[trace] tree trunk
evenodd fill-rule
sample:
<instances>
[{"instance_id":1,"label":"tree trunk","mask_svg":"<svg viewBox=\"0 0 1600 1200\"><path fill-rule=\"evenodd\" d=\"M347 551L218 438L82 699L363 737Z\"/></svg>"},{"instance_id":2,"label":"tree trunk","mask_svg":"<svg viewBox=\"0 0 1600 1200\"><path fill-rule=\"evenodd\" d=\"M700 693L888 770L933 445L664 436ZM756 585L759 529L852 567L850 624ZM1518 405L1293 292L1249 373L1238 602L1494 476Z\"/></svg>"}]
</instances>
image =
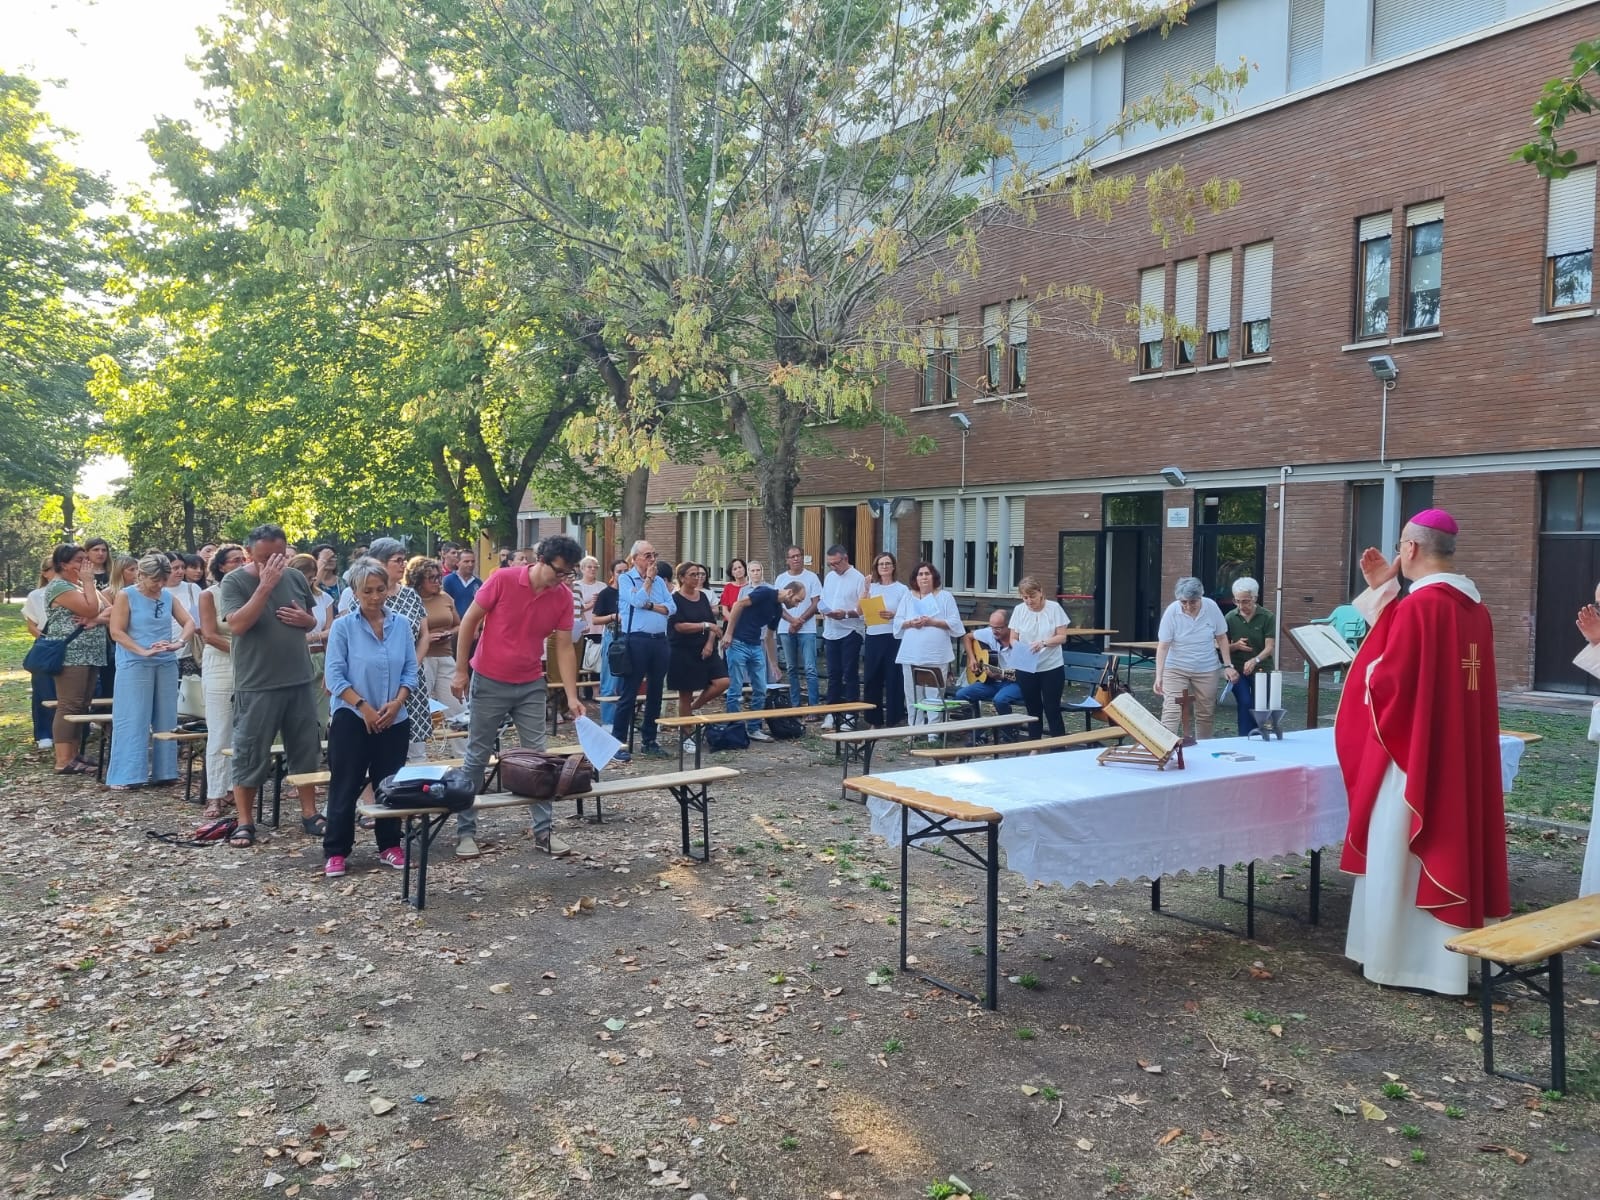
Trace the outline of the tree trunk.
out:
<instances>
[{"instance_id":1,"label":"tree trunk","mask_svg":"<svg viewBox=\"0 0 1600 1200\"><path fill-rule=\"evenodd\" d=\"M446 525L449 537L467 544L471 544L470 512L464 495L463 482L451 469L443 445L437 444L430 447L429 459L437 490L444 499L446 507Z\"/></svg>"},{"instance_id":2,"label":"tree trunk","mask_svg":"<svg viewBox=\"0 0 1600 1200\"><path fill-rule=\"evenodd\" d=\"M182 497L183 519L183 532L186 551L191 554L195 553L198 545L195 534L195 505L191 494L186 490Z\"/></svg>"},{"instance_id":3,"label":"tree trunk","mask_svg":"<svg viewBox=\"0 0 1600 1200\"><path fill-rule=\"evenodd\" d=\"M75 502L72 488L68 488L61 494L62 506L63 540L70 542L75 541Z\"/></svg>"},{"instance_id":4,"label":"tree trunk","mask_svg":"<svg viewBox=\"0 0 1600 1200\"><path fill-rule=\"evenodd\" d=\"M647 497L651 471L648 466L641 466L628 474L624 481L619 526L620 554L627 554L635 541L643 539L645 535Z\"/></svg>"}]
</instances>

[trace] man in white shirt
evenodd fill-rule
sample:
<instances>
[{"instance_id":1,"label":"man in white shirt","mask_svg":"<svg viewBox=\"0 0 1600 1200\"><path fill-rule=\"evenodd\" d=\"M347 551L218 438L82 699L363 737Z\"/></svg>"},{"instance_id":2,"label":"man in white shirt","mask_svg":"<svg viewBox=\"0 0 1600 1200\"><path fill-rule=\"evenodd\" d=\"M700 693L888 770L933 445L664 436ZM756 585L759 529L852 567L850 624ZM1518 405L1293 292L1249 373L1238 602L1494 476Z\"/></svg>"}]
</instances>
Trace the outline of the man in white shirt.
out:
<instances>
[{"instance_id":1,"label":"man in white shirt","mask_svg":"<svg viewBox=\"0 0 1600 1200\"><path fill-rule=\"evenodd\" d=\"M864 576L852 566L846 548L840 543L827 549L826 558L829 571L822 585L819 611L823 618L823 634L829 679L826 701L829 705L860 700L860 659L865 637L865 622L861 609L861 600L866 588ZM834 729L835 717L830 715L823 720L822 729ZM847 720L842 714L837 726L844 728Z\"/></svg>"},{"instance_id":2,"label":"man in white shirt","mask_svg":"<svg viewBox=\"0 0 1600 1200\"><path fill-rule=\"evenodd\" d=\"M774 587L781 593L789 584L798 583L805 588L805 599L797 605L785 606L779 639L789 680L791 706L800 706L800 677L803 668L806 688L806 705L818 705L818 677L816 657L816 618L822 597L822 584L817 575L804 566L804 551L799 546L788 546L785 556L787 569L774 580Z\"/></svg>"}]
</instances>

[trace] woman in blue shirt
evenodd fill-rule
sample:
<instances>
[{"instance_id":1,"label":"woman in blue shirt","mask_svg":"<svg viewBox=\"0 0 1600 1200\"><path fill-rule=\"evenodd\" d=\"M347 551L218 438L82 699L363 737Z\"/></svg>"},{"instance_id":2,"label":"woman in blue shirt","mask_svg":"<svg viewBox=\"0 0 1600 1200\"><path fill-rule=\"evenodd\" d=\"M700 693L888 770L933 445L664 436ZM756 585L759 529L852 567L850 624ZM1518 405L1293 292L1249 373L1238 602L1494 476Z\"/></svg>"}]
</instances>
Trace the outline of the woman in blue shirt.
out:
<instances>
[{"instance_id":1,"label":"woman in blue shirt","mask_svg":"<svg viewBox=\"0 0 1600 1200\"><path fill-rule=\"evenodd\" d=\"M323 678L331 698L328 750L330 777L324 837L325 877L343 877L354 840L356 804L363 789L400 770L406 764L409 736L406 702L418 683L418 665L410 622L385 610L390 575L382 562L364 557L346 575L358 607L335 620L329 630ZM405 861L399 819L377 820L375 830L380 862L402 869Z\"/></svg>"},{"instance_id":2,"label":"woman in blue shirt","mask_svg":"<svg viewBox=\"0 0 1600 1200\"><path fill-rule=\"evenodd\" d=\"M178 779L177 745L172 741L152 742L152 733L171 731L176 727L178 683L177 652L195 632L192 620L179 601L164 590L172 565L167 555L154 551L137 561L135 584L117 591L110 619L110 636L115 643L118 671L115 683L111 751L106 774L107 785L114 790L129 790L153 782L162 786Z\"/></svg>"}]
</instances>

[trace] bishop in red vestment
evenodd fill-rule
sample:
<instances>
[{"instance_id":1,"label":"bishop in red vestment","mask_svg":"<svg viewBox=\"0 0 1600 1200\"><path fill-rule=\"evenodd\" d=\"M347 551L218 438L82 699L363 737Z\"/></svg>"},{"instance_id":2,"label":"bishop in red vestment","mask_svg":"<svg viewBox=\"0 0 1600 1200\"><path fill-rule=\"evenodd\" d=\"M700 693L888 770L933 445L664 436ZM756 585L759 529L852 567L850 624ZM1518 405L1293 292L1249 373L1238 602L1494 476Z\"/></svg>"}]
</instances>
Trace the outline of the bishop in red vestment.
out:
<instances>
[{"instance_id":1,"label":"bishop in red vestment","mask_svg":"<svg viewBox=\"0 0 1600 1200\"><path fill-rule=\"evenodd\" d=\"M1436 509L1417 514L1403 529L1398 556L1391 562L1370 548L1360 564L1370 588L1354 601L1372 627L1351 668L1336 720L1335 739L1351 812L1340 866L1356 879L1346 951L1376 983L1464 995L1470 961L1443 948L1450 936L1508 914L1509 902L1492 622L1472 581L1452 570L1457 524L1448 514ZM1412 581L1410 593L1401 599L1397 575Z\"/></svg>"}]
</instances>

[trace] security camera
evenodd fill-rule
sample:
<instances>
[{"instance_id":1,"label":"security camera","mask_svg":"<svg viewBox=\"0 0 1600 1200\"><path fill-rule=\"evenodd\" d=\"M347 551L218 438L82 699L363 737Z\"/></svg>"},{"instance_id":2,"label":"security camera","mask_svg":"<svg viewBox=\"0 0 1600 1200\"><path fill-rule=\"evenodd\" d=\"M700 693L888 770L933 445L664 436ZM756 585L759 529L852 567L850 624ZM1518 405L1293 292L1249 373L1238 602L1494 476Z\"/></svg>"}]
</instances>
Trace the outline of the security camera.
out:
<instances>
[{"instance_id":1,"label":"security camera","mask_svg":"<svg viewBox=\"0 0 1600 1200\"><path fill-rule=\"evenodd\" d=\"M966 414L958 411L950 413L950 420L960 429L965 433L969 431L972 427L972 421Z\"/></svg>"},{"instance_id":2,"label":"security camera","mask_svg":"<svg viewBox=\"0 0 1600 1200\"><path fill-rule=\"evenodd\" d=\"M1169 466L1161 469L1160 474L1169 486L1176 487L1182 487L1187 483L1186 473L1176 466Z\"/></svg>"},{"instance_id":3,"label":"security camera","mask_svg":"<svg viewBox=\"0 0 1600 1200\"><path fill-rule=\"evenodd\" d=\"M1388 355L1376 355L1368 358L1368 364L1377 379L1386 384L1392 384L1398 380L1399 369L1394 359Z\"/></svg>"}]
</instances>

